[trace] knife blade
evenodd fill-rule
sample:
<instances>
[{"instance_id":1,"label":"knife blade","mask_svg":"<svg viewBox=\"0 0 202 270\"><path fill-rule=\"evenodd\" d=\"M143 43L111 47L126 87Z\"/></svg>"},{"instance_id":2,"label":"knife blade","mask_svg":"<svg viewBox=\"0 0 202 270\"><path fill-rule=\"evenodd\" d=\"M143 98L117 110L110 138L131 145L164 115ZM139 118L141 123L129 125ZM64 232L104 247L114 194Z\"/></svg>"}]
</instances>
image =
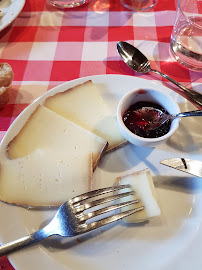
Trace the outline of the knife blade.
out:
<instances>
[{"instance_id":1,"label":"knife blade","mask_svg":"<svg viewBox=\"0 0 202 270\"><path fill-rule=\"evenodd\" d=\"M161 164L168 166L173 168L190 174L198 177L202 178L202 161L197 160L193 160L185 158L170 158L172 159L168 159L160 161Z\"/></svg>"}]
</instances>

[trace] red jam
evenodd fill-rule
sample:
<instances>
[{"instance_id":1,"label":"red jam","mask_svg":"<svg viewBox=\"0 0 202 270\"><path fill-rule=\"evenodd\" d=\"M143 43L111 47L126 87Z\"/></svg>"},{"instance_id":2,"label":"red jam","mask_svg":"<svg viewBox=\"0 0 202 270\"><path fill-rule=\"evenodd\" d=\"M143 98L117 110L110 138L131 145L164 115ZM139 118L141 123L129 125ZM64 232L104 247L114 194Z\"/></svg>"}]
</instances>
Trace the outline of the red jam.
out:
<instances>
[{"instance_id":1,"label":"red jam","mask_svg":"<svg viewBox=\"0 0 202 270\"><path fill-rule=\"evenodd\" d=\"M151 130L148 128L150 116L152 120L152 115L148 115L145 119L145 114L143 118L140 112L139 114L133 112L135 111L142 108L143 107L152 107L160 110L166 114L170 114L160 105L152 102L142 101L143 102L138 102L132 105L125 111L123 115L123 119L124 123L129 130L135 134L141 137L148 138L157 138L162 136L169 132L171 124L171 120L166 121L163 125L160 126L155 129Z\"/></svg>"}]
</instances>

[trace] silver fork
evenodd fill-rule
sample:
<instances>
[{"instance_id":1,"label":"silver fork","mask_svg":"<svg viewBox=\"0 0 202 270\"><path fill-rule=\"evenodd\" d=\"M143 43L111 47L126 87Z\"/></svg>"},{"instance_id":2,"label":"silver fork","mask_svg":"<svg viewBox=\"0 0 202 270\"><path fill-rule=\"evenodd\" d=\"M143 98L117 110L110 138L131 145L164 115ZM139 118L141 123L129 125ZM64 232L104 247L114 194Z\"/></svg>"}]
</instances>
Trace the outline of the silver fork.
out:
<instances>
[{"instance_id":1,"label":"silver fork","mask_svg":"<svg viewBox=\"0 0 202 270\"><path fill-rule=\"evenodd\" d=\"M118 200L119 199L134 194L134 191L129 191L121 193L118 193L117 191L122 190L126 188L130 188L130 185L119 185L119 186L104 188L85 193L79 196L77 196L69 200L60 206L54 217L48 225L41 229L29 235L24 237L1 246L0 249L0 257L22 248L40 241L50 236L54 235L58 235L66 237L71 237L85 233L93 230L105 225L119 220L136 212L143 210L143 206L129 210L118 213L98 220L87 223L86 221L90 219L105 213L119 209L123 207L138 203L138 200L127 201L122 203L116 203L112 205L104 207L89 213L84 213L84 211L93 207L106 203ZM88 200L97 196L100 196L111 192L117 192L113 195L89 201Z\"/></svg>"}]
</instances>

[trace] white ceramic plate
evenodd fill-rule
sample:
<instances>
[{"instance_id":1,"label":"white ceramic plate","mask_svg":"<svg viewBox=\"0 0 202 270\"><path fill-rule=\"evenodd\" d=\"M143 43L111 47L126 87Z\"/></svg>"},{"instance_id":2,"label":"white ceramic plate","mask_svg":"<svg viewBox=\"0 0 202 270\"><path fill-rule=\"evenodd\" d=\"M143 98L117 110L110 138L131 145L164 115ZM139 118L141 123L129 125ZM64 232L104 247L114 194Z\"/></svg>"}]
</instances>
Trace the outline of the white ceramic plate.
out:
<instances>
[{"instance_id":1,"label":"white ceramic plate","mask_svg":"<svg viewBox=\"0 0 202 270\"><path fill-rule=\"evenodd\" d=\"M185 270L201 270L202 262L201 250L202 246L202 230L201 226L202 214L202 183L200 179L159 164L160 160L173 157L186 157L194 159L200 159L202 154L201 143L202 126L199 118L186 118L181 121L179 129L166 144L162 144L156 148L142 148L129 145L105 156L94 174L95 187L113 185L116 177L120 176L129 171L136 171L147 167L151 170L157 191L159 202L162 212L161 216L143 224L127 226L123 221L104 227L93 232L76 238L61 238L55 236L36 245L12 254L9 258L15 269L44 270L62 270L67 269L76 270L80 269L97 270L126 270L140 269L145 270L168 270L172 269ZM113 75L101 75L78 79L61 85L46 93L23 111L10 128L1 144L1 154L5 151L5 147L9 141L22 126L30 114L38 104L42 104L47 96L52 95L90 79L96 84L102 95L115 113L118 100L128 91L138 88L145 88L160 89L169 93L176 99L182 111L195 108L183 98L165 87L136 77ZM29 210L13 206L0 202L0 226L1 244L24 236L44 226L54 214L55 210Z\"/></svg>"},{"instance_id":2,"label":"white ceramic plate","mask_svg":"<svg viewBox=\"0 0 202 270\"><path fill-rule=\"evenodd\" d=\"M0 31L1 31L6 28L9 24L13 22L19 14L23 8L25 3L25 0L1 0L0 3L0 11L5 14L4 16L0 17Z\"/></svg>"}]
</instances>

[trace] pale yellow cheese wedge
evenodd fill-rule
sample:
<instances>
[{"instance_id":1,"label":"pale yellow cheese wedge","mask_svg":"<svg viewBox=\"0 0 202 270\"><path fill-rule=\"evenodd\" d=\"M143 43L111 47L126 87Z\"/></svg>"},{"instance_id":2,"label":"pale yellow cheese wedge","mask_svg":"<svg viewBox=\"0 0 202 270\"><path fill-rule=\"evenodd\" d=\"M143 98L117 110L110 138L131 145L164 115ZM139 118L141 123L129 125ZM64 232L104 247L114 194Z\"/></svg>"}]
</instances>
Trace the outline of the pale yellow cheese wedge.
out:
<instances>
[{"instance_id":1,"label":"pale yellow cheese wedge","mask_svg":"<svg viewBox=\"0 0 202 270\"><path fill-rule=\"evenodd\" d=\"M145 169L145 170L140 171L126 175L119 179L118 182L120 184L130 184L133 191L134 189L135 193L136 194L120 199L120 202L137 199L139 200L139 203L126 207L123 208L125 212L125 210L132 209L137 207L144 206L144 210L143 210L125 218L124 219L125 221L129 223L133 223L142 222L156 216L159 216L161 212L159 207L157 203L156 196L155 188L153 182L149 169Z\"/></svg>"},{"instance_id":2,"label":"pale yellow cheese wedge","mask_svg":"<svg viewBox=\"0 0 202 270\"><path fill-rule=\"evenodd\" d=\"M14 159L23 157L31 153L37 149L48 149L52 148L57 149L61 149L62 152L66 152L66 154L71 156L74 152L78 156L84 153L93 153L93 165L95 168L99 160L107 145L107 141L101 138L70 121L62 117L54 112L43 106L39 106L32 114L24 126L14 139L9 143L8 148L8 153L11 158Z\"/></svg>"},{"instance_id":3,"label":"pale yellow cheese wedge","mask_svg":"<svg viewBox=\"0 0 202 270\"><path fill-rule=\"evenodd\" d=\"M67 154L59 149L38 149L26 156L15 160L5 160L1 162L0 173L0 200L5 202L29 207L48 206L58 206L60 205L69 199L78 195L89 191L91 185L92 171L91 156L86 154L79 156L73 154L71 157L69 152Z\"/></svg>"},{"instance_id":4,"label":"pale yellow cheese wedge","mask_svg":"<svg viewBox=\"0 0 202 270\"><path fill-rule=\"evenodd\" d=\"M92 171L92 167L95 167L107 145L106 141L96 135L64 118L52 111L40 105L31 116L21 130L9 145L8 153L13 159L2 157L0 160L0 200L10 203L27 206L48 206L59 205L65 201L75 196L83 193L89 191L91 187Z\"/></svg>"},{"instance_id":5,"label":"pale yellow cheese wedge","mask_svg":"<svg viewBox=\"0 0 202 270\"><path fill-rule=\"evenodd\" d=\"M111 110L107 107L103 99L100 95L98 90L91 80L86 82L68 90L63 92L59 93L47 98L45 102L45 106L50 109L90 131L103 138L108 142L108 151L119 147L126 143L125 139L122 135L120 131L117 123L116 116L112 114Z\"/></svg>"}]
</instances>

